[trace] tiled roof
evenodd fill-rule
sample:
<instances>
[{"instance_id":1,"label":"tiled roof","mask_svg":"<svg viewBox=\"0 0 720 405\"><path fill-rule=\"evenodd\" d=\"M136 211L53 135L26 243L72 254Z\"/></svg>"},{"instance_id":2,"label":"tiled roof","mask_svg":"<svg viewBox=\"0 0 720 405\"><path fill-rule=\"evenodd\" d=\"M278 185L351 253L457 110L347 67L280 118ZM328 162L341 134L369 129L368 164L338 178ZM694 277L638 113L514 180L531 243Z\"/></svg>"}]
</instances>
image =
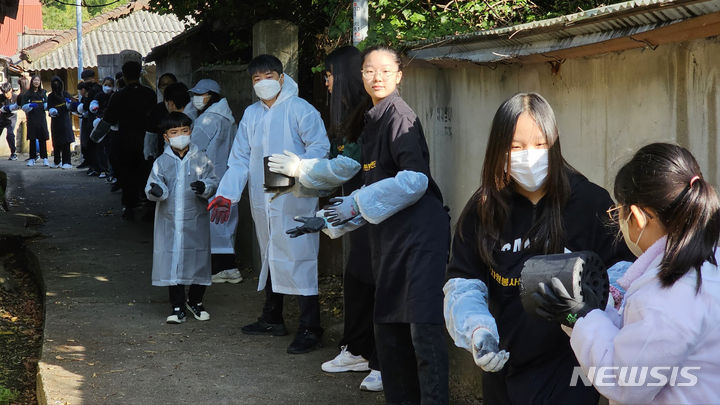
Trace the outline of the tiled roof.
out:
<instances>
[{"instance_id":1,"label":"tiled roof","mask_svg":"<svg viewBox=\"0 0 720 405\"><path fill-rule=\"evenodd\" d=\"M83 24L83 64L85 68L97 66L97 55L115 54L127 49L135 50L144 56L153 48L170 40L175 36L184 31L185 27L173 14L161 15L147 11L147 1L137 1L102 14ZM25 69L40 70L71 68L77 67L77 33L75 29L69 29L51 38L22 50L21 55Z\"/></svg>"}]
</instances>

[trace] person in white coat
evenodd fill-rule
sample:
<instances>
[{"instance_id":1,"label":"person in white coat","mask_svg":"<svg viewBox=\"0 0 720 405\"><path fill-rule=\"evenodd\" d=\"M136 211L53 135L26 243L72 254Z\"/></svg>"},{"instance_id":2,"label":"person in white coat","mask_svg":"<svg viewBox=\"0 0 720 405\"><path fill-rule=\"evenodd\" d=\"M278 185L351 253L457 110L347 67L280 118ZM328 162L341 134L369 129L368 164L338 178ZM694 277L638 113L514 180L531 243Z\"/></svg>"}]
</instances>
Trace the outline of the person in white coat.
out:
<instances>
[{"instance_id":1,"label":"person in white coat","mask_svg":"<svg viewBox=\"0 0 720 405\"><path fill-rule=\"evenodd\" d=\"M329 151L329 141L319 112L303 99L299 98L297 85L283 70L281 62L273 55L260 55L252 60L248 66L254 89L260 100L247 108L240 122L228 162L228 168L221 180L216 196L208 207L212 212L211 218L219 222L225 222L230 214L231 206L239 201L246 184L249 190L251 212L262 257L262 264L257 290L266 289L266 300L259 321L241 328L244 334L287 335L282 315L283 295L298 295L300 310L299 327L294 340L288 348L288 354L308 353L319 345L322 333L318 297L317 258L320 238L315 234L300 238L290 238L284 231L295 226L294 217L312 214L318 209L318 198L298 198L289 193L270 200L273 195L263 190L264 177L263 158L285 151L293 152L303 159L326 157Z\"/></svg>"},{"instance_id":2,"label":"person in white coat","mask_svg":"<svg viewBox=\"0 0 720 405\"><path fill-rule=\"evenodd\" d=\"M202 300L206 287L211 284L210 275L210 242L209 215L206 209L207 199L215 193L217 182L212 162L198 147L190 143L191 119L182 113L172 112L161 124L167 144L162 155L155 160L144 191L149 200L157 202L155 210L152 279L152 286L168 286L172 312L167 319L167 323L182 323L185 319L185 307L189 310L196 319L204 321L211 318L203 305ZM185 285L190 285L187 302L185 298Z\"/></svg>"},{"instance_id":3,"label":"person in white coat","mask_svg":"<svg viewBox=\"0 0 720 405\"><path fill-rule=\"evenodd\" d=\"M194 123L191 139L193 143L211 159L215 168L215 173L218 179L222 178L227 168L228 159L233 140L237 130L234 117L228 103L227 99L221 96L221 89L218 83L211 79L202 79L189 91L192 96L192 105L198 113ZM240 272L236 267L234 247L235 233L238 222L238 210L236 205L231 208L229 220L224 223L211 223L211 255L213 282L222 282L239 283L242 279Z\"/></svg>"},{"instance_id":4,"label":"person in white coat","mask_svg":"<svg viewBox=\"0 0 720 405\"><path fill-rule=\"evenodd\" d=\"M618 205L608 211L614 221L618 222L626 244L638 258L617 282L626 290L618 312L611 304L605 310L586 308L581 297L571 297L555 279L550 286L541 285L536 296L548 314L559 320L572 313L581 317L572 328L570 343L584 374L574 379L577 384L594 384L598 391L613 404L720 404L720 272L718 268L720 257L717 247L720 230L720 202L714 189L703 177L698 164L690 152L680 146L663 143L655 143L643 147L618 171L613 191Z\"/></svg>"}]
</instances>

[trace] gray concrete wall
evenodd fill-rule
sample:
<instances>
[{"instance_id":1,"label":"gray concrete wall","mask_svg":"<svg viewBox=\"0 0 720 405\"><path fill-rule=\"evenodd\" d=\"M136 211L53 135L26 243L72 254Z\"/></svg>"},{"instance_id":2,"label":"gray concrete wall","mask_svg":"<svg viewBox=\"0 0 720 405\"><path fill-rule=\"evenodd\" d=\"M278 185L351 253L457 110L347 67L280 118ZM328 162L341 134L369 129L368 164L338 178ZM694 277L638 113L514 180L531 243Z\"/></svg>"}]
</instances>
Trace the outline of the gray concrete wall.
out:
<instances>
[{"instance_id":1,"label":"gray concrete wall","mask_svg":"<svg viewBox=\"0 0 720 405\"><path fill-rule=\"evenodd\" d=\"M717 185L720 174L718 163L718 120L720 116L717 87L720 80L720 41L717 37L657 47L656 51L640 49L566 61L554 75L549 64L501 65L494 68L460 64L453 68L440 68L415 61L406 68L400 92L421 119L430 147L432 172L451 210L453 224L472 193L478 188L489 130L496 110L502 101L518 92L537 92L543 95L554 108L558 121L563 154L568 161L592 181L610 189L617 170L642 145L658 141L676 142L690 149L700 164L706 179ZM467 352L453 347L451 351L451 380L453 396L461 403L479 399L480 373Z\"/></svg>"},{"instance_id":2,"label":"gray concrete wall","mask_svg":"<svg viewBox=\"0 0 720 405\"><path fill-rule=\"evenodd\" d=\"M296 81L298 81L298 57L299 53L298 42L298 27L290 22L279 20L268 20L259 22L253 26L253 39L252 48L254 57L263 54L270 54L275 56L282 62L285 72Z\"/></svg>"}]
</instances>

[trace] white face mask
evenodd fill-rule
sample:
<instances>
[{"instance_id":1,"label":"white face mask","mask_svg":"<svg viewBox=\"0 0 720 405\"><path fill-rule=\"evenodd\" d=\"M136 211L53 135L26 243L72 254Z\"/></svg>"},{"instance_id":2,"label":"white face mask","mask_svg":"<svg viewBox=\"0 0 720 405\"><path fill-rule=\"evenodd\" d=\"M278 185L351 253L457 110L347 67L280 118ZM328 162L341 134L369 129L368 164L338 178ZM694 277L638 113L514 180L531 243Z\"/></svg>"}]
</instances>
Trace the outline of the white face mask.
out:
<instances>
[{"instance_id":1,"label":"white face mask","mask_svg":"<svg viewBox=\"0 0 720 405\"><path fill-rule=\"evenodd\" d=\"M277 80L269 79L261 80L254 84L254 90L257 96L262 100L271 100L280 92L281 88L280 82Z\"/></svg>"},{"instance_id":2,"label":"white face mask","mask_svg":"<svg viewBox=\"0 0 720 405\"><path fill-rule=\"evenodd\" d=\"M202 95L194 95L192 99L192 103L194 107L198 110L202 110L206 104L204 100L204 96Z\"/></svg>"},{"instance_id":3,"label":"white face mask","mask_svg":"<svg viewBox=\"0 0 720 405\"><path fill-rule=\"evenodd\" d=\"M191 136L189 135L179 135L168 139L170 140L169 141L170 146L176 149L181 150L188 146L190 143Z\"/></svg>"},{"instance_id":4,"label":"white face mask","mask_svg":"<svg viewBox=\"0 0 720 405\"><path fill-rule=\"evenodd\" d=\"M111 86L103 86L103 92L106 94L108 94L112 92L113 91L113 87Z\"/></svg>"},{"instance_id":5,"label":"white face mask","mask_svg":"<svg viewBox=\"0 0 720 405\"><path fill-rule=\"evenodd\" d=\"M633 213L631 212L625 220L619 218L619 226L622 233L624 241L632 253L637 257L641 256L643 253L643 251L638 244L641 238L645 228L642 229L638 237L637 241L633 242L630 238L629 233L629 226L628 224L630 216Z\"/></svg>"},{"instance_id":6,"label":"white face mask","mask_svg":"<svg viewBox=\"0 0 720 405\"><path fill-rule=\"evenodd\" d=\"M524 189L530 192L534 192L541 188L547 178L548 168L548 149L529 149L525 150L511 152L510 171L511 177Z\"/></svg>"}]
</instances>

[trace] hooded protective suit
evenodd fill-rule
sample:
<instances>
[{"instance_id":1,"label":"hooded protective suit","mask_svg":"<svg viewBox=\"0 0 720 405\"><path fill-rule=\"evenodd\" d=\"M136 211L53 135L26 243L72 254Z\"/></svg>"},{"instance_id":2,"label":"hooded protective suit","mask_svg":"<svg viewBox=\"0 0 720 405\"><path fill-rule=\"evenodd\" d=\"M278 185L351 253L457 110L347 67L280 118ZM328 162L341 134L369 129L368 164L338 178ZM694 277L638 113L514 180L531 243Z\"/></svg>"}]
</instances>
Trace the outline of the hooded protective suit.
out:
<instances>
[{"instance_id":1,"label":"hooded protective suit","mask_svg":"<svg viewBox=\"0 0 720 405\"><path fill-rule=\"evenodd\" d=\"M204 153L191 144L184 158L180 159L172 150L170 146L166 146L163 154L155 160L145 190L148 200L157 201L154 224L154 238L152 280L154 286L188 285L192 284L211 285L211 273L209 223L209 215L206 209L208 198L213 195L217 186L217 181L212 163ZM204 194L197 195L192 191L190 184L198 180L203 181L205 188ZM159 198L150 194L151 183L159 184L163 192Z\"/></svg>"},{"instance_id":2,"label":"hooded protective suit","mask_svg":"<svg viewBox=\"0 0 720 405\"><path fill-rule=\"evenodd\" d=\"M212 105L194 120L193 130L191 137L192 142L202 151L206 153L214 165L216 175L218 179L222 178L227 168L228 157L237 128L235 124L235 120L226 99L224 98ZM234 236L238 221L238 213L237 206L233 206L228 221L222 224L210 223L211 239L211 254L234 254Z\"/></svg>"},{"instance_id":3,"label":"hooded protective suit","mask_svg":"<svg viewBox=\"0 0 720 405\"><path fill-rule=\"evenodd\" d=\"M317 257L319 245L319 234L313 234L291 239L284 231L298 226L293 217L312 215L317 210L318 198L298 198L290 194L281 195L270 202L272 194L264 192L263 185L264 178L263 157L289 150L304 159L326 157L330 146L319 112L307 102L297 96L297 84L288 76L284 74L284 82L278 98L270 108L260 100L247 108L239 125L228 162L228 168L220 183L217 194L229 199L234 203L240 200L244 186L248 183L251 211L262 256L262 267L259 279L258 290L263 290L270 271L273 291L277 293L297 295L317 295Z\"/></svg>"}]
</instances>

